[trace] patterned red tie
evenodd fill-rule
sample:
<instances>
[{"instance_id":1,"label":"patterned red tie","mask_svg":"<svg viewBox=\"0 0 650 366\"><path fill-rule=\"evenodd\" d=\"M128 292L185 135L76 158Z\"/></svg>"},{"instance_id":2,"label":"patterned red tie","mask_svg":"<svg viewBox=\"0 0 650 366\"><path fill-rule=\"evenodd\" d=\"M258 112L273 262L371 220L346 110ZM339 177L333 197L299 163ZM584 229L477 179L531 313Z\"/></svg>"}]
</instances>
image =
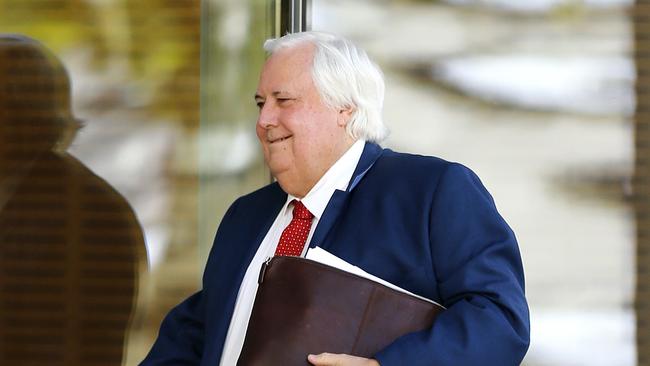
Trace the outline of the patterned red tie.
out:
<instances>
[{"instance_id":1,"label":"patterned red tie","mask_svg":"<svg viewBox=\"0 0 650 366\"><path fill-rule=\"evenodd\" d=\"M293 204L293 217L290 223L284 230L280 238L275 254L277 256L300 256L302 252L310 231L311 226L314 215L299 201L294 200L290 203Z\"/></svg>"}]
</instances>

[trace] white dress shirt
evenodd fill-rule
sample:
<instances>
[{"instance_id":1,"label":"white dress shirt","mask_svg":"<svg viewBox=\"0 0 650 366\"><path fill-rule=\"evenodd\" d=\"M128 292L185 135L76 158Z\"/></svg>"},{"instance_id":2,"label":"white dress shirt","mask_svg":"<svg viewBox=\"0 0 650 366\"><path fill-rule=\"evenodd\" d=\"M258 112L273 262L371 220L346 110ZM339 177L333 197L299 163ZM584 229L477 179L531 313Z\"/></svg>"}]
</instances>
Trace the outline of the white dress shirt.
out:
<instances>
[{"instance_id":1,"label":"white dress shirt","mask_svg":"<svg viewBox=\"0 0 650 366\"><path fill-rule=\"evenodd\" d=\"M359 139L347 150L343 156L336 161L307 194L304 198L300 200L289 194L287 200L260 245L247 270L240 287L225 342L219 366L234 366L237 362L243 345L257 290L259 271L264 261L273 256L283 230L290 222L292 218L292 210L288 204L295 199L301 201L305 206L314 216L307 241L302 253L303 257L308 249L308 244L323 213L331 197L336 190L346 190L363 151L365 141Z\"/></svg>"}]
</instances>

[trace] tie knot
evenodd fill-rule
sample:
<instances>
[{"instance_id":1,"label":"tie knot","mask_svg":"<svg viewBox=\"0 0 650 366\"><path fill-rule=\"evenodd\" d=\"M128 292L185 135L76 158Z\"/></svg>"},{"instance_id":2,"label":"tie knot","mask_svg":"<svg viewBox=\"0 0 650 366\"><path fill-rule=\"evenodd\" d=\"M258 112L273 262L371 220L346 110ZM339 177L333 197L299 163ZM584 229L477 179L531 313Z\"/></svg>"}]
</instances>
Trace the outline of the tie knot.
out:
<instances>
[{"instance_id":1,"label":"tie knot","mask_svg":"<svg viewBox=\"0 0 650 366\"><path fill-rule=\"evenodd\" d=\"M313 215L300 201L295 200L291 202L294 204L293 213L293 217L299 219L311 220L314 216Z\"/></svg>"}]
</instances>

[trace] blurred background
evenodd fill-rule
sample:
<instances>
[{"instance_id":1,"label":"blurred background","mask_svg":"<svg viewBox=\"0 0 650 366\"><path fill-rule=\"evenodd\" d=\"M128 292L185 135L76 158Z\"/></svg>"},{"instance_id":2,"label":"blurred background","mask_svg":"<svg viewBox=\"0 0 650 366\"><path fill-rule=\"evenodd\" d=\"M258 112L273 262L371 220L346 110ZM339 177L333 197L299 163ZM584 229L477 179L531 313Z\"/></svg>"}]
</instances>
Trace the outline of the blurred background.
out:
<instances>
[{"instance_id":1,"label":"blurred background","mask_svg":"<svg viewBox=\"0 0 650 366\"><path fill-rule=\"evenodd\" d=\"M256 104L252 101L264 56L262 41L280 33L289 25L339 33L360 44L384 70L387 87L384 117L392 133L384 145L396 150L431 155L465 164L478 173L518 238L524 263L531 314L531 346L524 365L650 365L650 265L648 176L650 129L645 122L645 55L650 44L650 7L627 0L188 0L0 0L0 33L21 33L39 40L62 60L72 80L73 110L84 126L73 135L68 151L125 197L134 210L144 235L147 253L123 347L123 365L137 365L154 341L162 317L173 306L200 287L200 278L219 220L233 199L271 181L255 137Z\"/></svg>"}]
</instances>

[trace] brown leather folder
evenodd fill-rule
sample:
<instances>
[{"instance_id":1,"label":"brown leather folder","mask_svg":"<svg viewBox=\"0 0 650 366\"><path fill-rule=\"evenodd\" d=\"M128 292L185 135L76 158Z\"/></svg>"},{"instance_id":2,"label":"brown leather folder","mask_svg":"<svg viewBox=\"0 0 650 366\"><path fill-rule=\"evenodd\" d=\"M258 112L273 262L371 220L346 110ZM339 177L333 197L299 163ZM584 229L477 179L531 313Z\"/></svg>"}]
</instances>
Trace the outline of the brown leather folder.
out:
<instances>
[{"instance_id":1,"label":"brown leather folder","mask_svg":"<svg viewBox=\"0 0 650 366\"><path fill-rule=\"evenodd\" d=\"M370 357L404 334L431 327L435 318L444 308L435 304L390 288L368 279L310 260L298 257L273 257L262 266L257 293L243 348L237 364L242 366L261 365L308 366L307 355L325 352L342 353L366 357Z\"/></svg>"}]
</instances>

